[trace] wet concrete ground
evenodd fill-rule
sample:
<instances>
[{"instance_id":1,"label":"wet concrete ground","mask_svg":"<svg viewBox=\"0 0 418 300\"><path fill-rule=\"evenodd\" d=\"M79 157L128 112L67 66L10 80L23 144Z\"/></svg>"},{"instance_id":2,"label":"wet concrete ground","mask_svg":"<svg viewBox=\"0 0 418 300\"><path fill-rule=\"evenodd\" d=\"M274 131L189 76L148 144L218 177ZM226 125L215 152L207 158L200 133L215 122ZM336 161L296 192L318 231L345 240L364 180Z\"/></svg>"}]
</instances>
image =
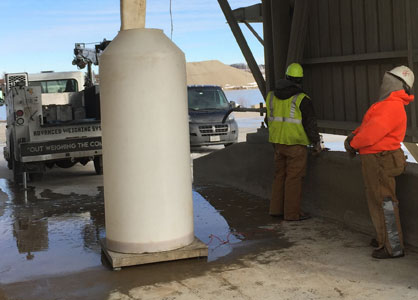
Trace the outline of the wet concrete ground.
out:
<instances>
[{"instance_id":1,"label":"wet concrete ground","mask_svg":"<svg viewBox=\"0 0 418 300\"><path fill-rule=\"evenodd\" d=\"M194 186L195 227L196 235L209 246L209 258L178 261L124 268L117 272L111 270L102 256L98 241L104 234L103 195L101 185L102 177L94 175L93 166L72 168L68 170L54 169L28 193L27 202L22 191L10 182L5 163L0 163L0 183L0 299L245 299L418 299L417 263L418 255L414 249L409 249L406 257L398 260L378 261L370 257L371 249L368 245L369 237L343 228L339 225L318 219L313 219L302 222L285 222L267 215L267 201L227 187L217 186ZM61 182L66 182L66 188L61 187Z\"/></svg>"},{"instance_id":2,"label":"wet concrete ground","mask_svg":"<svg viewBox=\"0 0 418 300\"><path fill-rule=\"evenodd\" d=\"M110 292L115 289L128 290L139 285L168 281L172 279L197 275L235 260L242 255L266 249L283 248L292 245L274 227L277 221L265 216L266 202L260 199L226 187L195 187L193 193L196 236L209 246L209 258L145 266L126 268L119 272L112 272L101 253L98 240L105 236L104 219L103 190L101 186L102 177L94 175L92 166L80 167L68 170L58 169L51 169L42 181L29 183L30 189L26 198L23 189L14 185L8 178L0 180L0 230L1 234L0 251L0 281L5 299L106 299ZM79 194L92 182L98 186L91 186L90 194ZM0 167L0 175L10 175L4 163ZM55 181L67 181L65 190Z\"/></svg>"}]
</instances>

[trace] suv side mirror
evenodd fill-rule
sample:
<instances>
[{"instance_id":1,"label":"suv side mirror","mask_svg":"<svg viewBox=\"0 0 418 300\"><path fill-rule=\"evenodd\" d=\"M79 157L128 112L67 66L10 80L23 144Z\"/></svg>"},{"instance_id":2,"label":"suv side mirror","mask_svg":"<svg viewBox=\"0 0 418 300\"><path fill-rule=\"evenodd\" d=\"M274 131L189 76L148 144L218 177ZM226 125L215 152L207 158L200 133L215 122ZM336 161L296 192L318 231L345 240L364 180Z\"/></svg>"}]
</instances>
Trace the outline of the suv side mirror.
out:
<instances>
[{"instance_id":1,"label":"suv side mirror","mask_svg":"<svg viewBox=\"0 0 418 300\"><path fill-rule=\"evenodd\" d=\"M234 101L230 101L230 104L231 108L235 108L236 106L236 102Z\"/></svg>"}]
</instances>

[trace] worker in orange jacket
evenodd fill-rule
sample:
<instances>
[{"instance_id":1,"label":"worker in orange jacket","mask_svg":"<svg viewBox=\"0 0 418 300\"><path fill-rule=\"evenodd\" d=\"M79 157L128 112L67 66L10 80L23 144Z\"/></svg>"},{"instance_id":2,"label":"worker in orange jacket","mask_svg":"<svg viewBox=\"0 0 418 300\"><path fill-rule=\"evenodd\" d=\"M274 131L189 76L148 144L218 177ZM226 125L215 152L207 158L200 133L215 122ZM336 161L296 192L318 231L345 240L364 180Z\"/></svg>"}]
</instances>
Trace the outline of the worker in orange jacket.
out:
<instances>
[{"instance_id":1,"label":"worker in orange jacket","mask_svg":"<svg viewBox=\"0 0 418 300\"><path fill-rule=\"evenodd\" d=\"M346 151L353 157L359 152L362 164L362 171L370 215L376 231L377 237L370 242L375 248L372 253L372 257L380 259L400 257L404 256L404 247L398 207L399 203L395 193L395 177L403 173L406 165L406 158L401 148L401 143L405 136L407 125L407 116L404 107L415 99L411 92L414 81L414 74L407 66L399 66L385 73L380 90L379 101L371 106L366 113L361 124L345 141Z\"/></svg>"}]
</instances>

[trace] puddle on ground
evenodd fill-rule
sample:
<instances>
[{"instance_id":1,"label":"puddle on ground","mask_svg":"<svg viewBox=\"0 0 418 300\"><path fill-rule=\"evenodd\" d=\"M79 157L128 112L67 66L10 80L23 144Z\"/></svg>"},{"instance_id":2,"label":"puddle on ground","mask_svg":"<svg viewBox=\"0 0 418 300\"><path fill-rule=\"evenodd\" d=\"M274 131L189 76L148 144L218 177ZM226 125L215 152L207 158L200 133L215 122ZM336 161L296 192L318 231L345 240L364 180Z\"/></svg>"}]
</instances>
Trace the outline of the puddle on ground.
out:
<instances>
[{"instance_id":1,"label":"puddle on ground","mask_svg":"<svg viewBox=\"0 0 418 300\"><path fill-rule=\"evenodd\" d=\"M234 231L229 225L223 216L207 201L197 192L193 191L194 225L195 235L208 246L209 254L208 261L212 261L222 256L224 256L232 252L232 246L245 238Z\"/></svg>"},{"instance_id":2,"label":"puddle on ground","mask_svg":"<svg viewBox=\"0 0 418 300\"><path fill-rule=\"evenodd\" d=\"M0 262L0 283L10 283L46 275L53 275L80 271L88 268L101 266L101 249L98 241L105 236L103 188L98 186L97 196L79 195L74 193L67 195L58 194L49 190L40 191L35 189L29 189L26 200L22 190L16 189L14 184L5 179L0 179L0 252L2 256ZM246 240L262 239L267 236L278 235L277 225L271 225L271 218L267 217L265 213L266 204L260 205L260 201L248 200L248 194L241 194L228 188L210 187L201 187L193 190L195 235L201 240L208 245L209 251L208 261L210 262L229 255ZM261 216L257 216L261 210Z\"/></svg>"},{"instance_id":3,"label":"puddle on ground","mask_svg":"<svg viewBox=\"0 0 418 300\"><path fill-rule=\"evenodd\" d=\"M74 194L66 195L59 195L46 190L42 192L42 198L36 198L34 188L28 191L27 199L25 199L24 192L15 188L13 183L9 184L3 178L0 183L0 188L7 193L7 197L0 197L0 206L3 210L0 214L0 252L2 256L0 263L0 283L18 281L35 276L71 272L95 266L100 263L100 247L98 243L100 237L104 236L104 215L102 190L96 198Z\"/></svg>"}]
</instances>

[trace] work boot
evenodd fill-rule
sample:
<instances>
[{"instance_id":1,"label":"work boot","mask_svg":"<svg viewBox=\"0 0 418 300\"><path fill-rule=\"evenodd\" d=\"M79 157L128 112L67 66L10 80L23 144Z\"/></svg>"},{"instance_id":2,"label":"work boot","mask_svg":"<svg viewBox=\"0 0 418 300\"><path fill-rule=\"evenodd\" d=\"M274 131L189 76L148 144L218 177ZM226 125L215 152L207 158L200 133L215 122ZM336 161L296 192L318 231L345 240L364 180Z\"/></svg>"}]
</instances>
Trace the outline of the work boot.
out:
<instances>
[{"instance_id":1,"label":"work boot","mask_svg":"<svg viewBox=\"0 0 418 300\"><path fill-rule=\"evenodd\" d=\"M372 257L378 259L398 258L399 258L404 256L404 252L402 250L401 254L394 256L390 255L386 250L385 248L380 248L382 249L377 249L372 252Z\"/></svg>"},{"instance_id":2,"label":"work boot","mask_svg":"<svg viewBox=\"0 0 418 300\"><path fill-rule=\"evenodd\" d=\"M375 248L378 248L379 246L377 239L373 238L372 240L371 238L370 245L371 246Z\"/></svg>"},{"instance_id":3,"label":"work boot","mask_svg":"<svg viewBox=\"0 0 418 300\"><path fill-rule=\"evenodd\" d=\"M299 217L299 219L285 219L285 221L299 221L306 220L311 218L311 215L307 213L300 212Z\"/></svg>"}]
</instances>

